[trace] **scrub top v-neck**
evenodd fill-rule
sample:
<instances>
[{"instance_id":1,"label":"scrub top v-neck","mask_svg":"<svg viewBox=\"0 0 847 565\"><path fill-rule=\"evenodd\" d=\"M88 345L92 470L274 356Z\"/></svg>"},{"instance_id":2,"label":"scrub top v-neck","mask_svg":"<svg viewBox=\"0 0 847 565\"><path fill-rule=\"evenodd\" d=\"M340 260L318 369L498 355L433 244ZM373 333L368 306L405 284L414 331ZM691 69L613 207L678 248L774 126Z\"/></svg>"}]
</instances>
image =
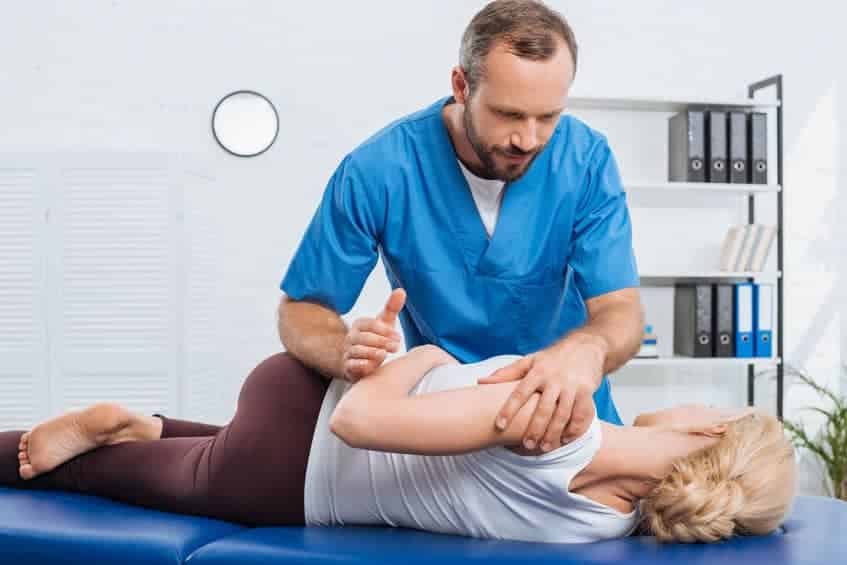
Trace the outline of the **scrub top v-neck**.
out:
<instances>
[{"instance_id":1,"label":"scrub top v-neck","mask_svg":"<svg viewBox=\"0 0 847 565\"><path fill-rule=\"evenodd\" d=\"M494 233L489 237L457 159L441 110L453 97L444 97L425 109L392 122L346 155L331 177L315 213L279 287L293 299L315 301L343 314L350 311L380 256L392 288L404 287L408 297L399 317L408 349L423 343L437 344L466 364L502 354L526 355L544 348L587 321L586 299L639 284L628 207L616 164L605 137L572 116L563 116L543 151L537 155L522 178L506 184ZM594 397L600 419L620 424L606 377Z\"/></svg>"},{"instance_id":2,"label":"scrub top v-neck","mask_svg":"<svg viewBox=\"0 0 847 565\"><path fill-rule=\"evenodd\" d=\"M472 172L460 161L458 161L461 170L466 179L472 194L474 201L489 238L492 235L498 219L505 181L497 179L487 179L477 176Z\"/></svg>"}]
</instances>

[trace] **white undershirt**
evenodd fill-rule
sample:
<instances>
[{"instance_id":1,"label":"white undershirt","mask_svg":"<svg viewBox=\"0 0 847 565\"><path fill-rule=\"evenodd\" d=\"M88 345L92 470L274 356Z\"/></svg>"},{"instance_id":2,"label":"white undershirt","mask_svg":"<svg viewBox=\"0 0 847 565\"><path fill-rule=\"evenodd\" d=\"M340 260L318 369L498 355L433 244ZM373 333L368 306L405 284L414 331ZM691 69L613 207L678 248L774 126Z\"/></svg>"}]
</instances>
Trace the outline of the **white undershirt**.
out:
<instances>
[{"instance_id":1,"label":"white undershirt","mask_svg":"<svg viewBox=\"0 0 847 565\"><path fill-rule=\"evenodd\" d=\"M459 160L457 160L471 190L472 195L486 230L489 238L492 236L499 215L505 181L497 179L485 179L475 175Z\"/></svg>"}]
</instances>

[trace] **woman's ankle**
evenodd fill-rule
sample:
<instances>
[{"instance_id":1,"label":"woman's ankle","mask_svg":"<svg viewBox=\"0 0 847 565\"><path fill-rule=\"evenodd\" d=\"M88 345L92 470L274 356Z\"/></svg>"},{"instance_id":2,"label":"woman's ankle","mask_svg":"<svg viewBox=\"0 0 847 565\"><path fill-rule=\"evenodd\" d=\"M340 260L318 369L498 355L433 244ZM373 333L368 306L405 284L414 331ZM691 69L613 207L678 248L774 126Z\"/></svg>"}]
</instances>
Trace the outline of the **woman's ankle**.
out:
<instances>
[{"instance_id":1,"label":"woman's ankle","mask_svg":"<svg viewBox=\"0 0 847 565\"><path fill-rule=\"evenodd\" d=\"M159 439L161 438L163 422L160 417L133 414L131 424L121 438L115 438L119 441L146 441Z\"/></svg>"},{"instance_id":2,"label":"woman's ankle","mask_svg":"<svg viewBox=\"0 0 847 565\"><path fill-rule=\"evenodd\" d=\"M163 427L163 422L162 418L155 416L138 416L144 421L143 434L145 440L156 440L161 439Z\"/></svg>"}]
</instances>

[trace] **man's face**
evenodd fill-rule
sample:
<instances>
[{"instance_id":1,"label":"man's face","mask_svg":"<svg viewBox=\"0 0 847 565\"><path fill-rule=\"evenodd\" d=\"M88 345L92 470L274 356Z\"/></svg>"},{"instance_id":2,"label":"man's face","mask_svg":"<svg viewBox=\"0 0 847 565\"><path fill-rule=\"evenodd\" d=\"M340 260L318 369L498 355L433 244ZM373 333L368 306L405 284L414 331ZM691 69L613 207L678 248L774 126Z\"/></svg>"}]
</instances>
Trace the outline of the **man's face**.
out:
<instances>
[{"instance_id":1,"label":"man's face","mask_svg":"<svg viewBox=\"0 0 847 565\"><path fill-rule=\"evenodd\" d=\"M465 101L464 119L467 136L483 166L483 176L508 181L517 180L527 171L532 161L543 149L558 123L573 76L573 64L567 47L563 42L549 61L530 61L511 54L502 43L498 43L487 56L485 64L486 74L471 97Z\"/></svg>"}]
</instances>

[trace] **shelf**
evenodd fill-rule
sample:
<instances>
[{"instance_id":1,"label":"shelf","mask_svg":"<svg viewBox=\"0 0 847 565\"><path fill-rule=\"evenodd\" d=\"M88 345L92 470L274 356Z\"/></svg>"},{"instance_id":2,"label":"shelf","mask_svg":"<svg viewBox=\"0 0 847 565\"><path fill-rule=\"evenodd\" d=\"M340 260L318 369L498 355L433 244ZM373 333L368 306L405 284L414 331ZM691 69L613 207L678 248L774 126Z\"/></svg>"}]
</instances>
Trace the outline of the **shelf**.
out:
<instances>
[{"instance_id":1,"label":"shelf","mask_svg":"<svg viewBox=\"0 0 847 565\"><path fill-rule=\"evenodd\" d=\"M683 182L670 182L650 183L638 182L636 183L625 183L625 190L652 191L681 191L704 192L715 192L749 194L758 193L777 193L781 191L780 185L748 184L705 183Z\"/></svg>"},{"instance_id":2,"label":"shelf","mask_svg":"<svg viewBox=\"0 0 847 565\"><path fill-rule=\"evenodd\" d=\"M751 279L765 280L770 279L776 279L781 277L781 272L754 272L750 271L738 272L712 271L704 271L702 272L676 273L664 273L652 272L642 273L640 277L642 285L653 286L660 286L673 285L677 283L704 282L714 281L721 282L728 282Z\"/></svg>"},{"instance_id":3,"label":"shelf","mask_svg":"<svg viewBox=\"0 0 847 565\"><path fill-rule=\"evenodd\" d=\"M747 99L743 98L735 99L674 99L638 97L626 98L587 97L570 97L567 101L567 109L608 110L631 111L677 112L692 106L702 106L734 108L761 111L779 107L780 103L776 100L771 101Z\"/></svg>"},{"instance_id":4,"label":"shelf","mask_svg":"<svg viewBox=\"0 0 847 565\"><path fill-rule=\"evenodd\" d=\"M745 367L751 364L758 365L777 365L781 363L781 359L777 357L765 358L760 357L754 358L698 358L678 356L672 357L648 358L636 358L632 359L625 365L621 369L632 366L654 366L659 367L666 366L677 367Z\"/></svg>"}]
</instances>

